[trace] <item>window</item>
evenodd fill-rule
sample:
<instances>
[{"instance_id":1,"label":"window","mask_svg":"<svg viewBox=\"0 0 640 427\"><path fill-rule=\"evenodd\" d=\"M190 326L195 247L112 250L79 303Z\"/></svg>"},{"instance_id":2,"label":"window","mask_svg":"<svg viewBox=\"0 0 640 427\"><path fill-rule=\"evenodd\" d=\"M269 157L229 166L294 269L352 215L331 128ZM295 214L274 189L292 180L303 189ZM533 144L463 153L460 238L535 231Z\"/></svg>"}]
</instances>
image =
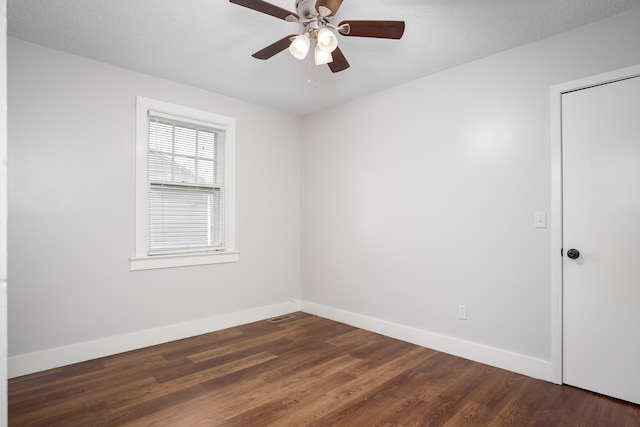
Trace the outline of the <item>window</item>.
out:
<instances>
[{"instance_id":1,"label":"window","mask_svg":"<svg viewBox=\"0 0 640 427\"><path fill-rule=\"evenodd\" d=\"M144 98L137 97L136 165L136 256L131 259L131 270L197 265L238 261L238 256L234 244L234 192L235 122L233 118Z\"/></svg>"}]
</instances>

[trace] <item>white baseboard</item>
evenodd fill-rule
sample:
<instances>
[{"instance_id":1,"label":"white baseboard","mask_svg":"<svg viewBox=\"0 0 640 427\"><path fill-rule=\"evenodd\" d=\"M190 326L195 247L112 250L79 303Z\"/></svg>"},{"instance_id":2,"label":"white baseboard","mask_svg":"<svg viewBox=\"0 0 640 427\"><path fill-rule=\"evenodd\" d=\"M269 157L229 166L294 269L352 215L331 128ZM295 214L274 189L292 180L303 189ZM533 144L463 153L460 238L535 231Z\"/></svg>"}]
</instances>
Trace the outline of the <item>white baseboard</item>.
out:
<instances>
[{"instance_id":1,"label":"white baseboard","mask_svg":"<svg viewBox=\"0 0 640 427\"><path fill-rule=\"evenodd\" d=\"M138 332L75 344L68 346L8 357L8 377L12 378L63 366L190 337L257 321L301 310L308 313L347 324L411 343L532 377L553 382L553 371L551 362L512 352L423 330L309 302L296 300L274 305L261 307Z\"/></svg>"},{"instance_id":2,"label":"white baseboard","mask_svg":"<svg viewBox=\"0 0 640 427\"><path fill-rule=\"evenodd\" d=\"M63 366L168 342L266 319L300 310L301 304L299 299L279 304L261 307L163 327L117 336L75 344L67 346L14 356L8 358L8 377L12 378Z\"/></svg>"},{"instance_id":3,"label":"white baseboard","mask_svg":"<svg viewBox=\"0 0 640 427\"><path fill-rule=\"evenodd\" d=\"M418 345L467 359L504 369L531 377L548 381L553 381L553 367L551 362L460 339L455 338L366 316L309 302L303 301L301 307L303 312L315 315Z\"/></svg>"}]
</instances>

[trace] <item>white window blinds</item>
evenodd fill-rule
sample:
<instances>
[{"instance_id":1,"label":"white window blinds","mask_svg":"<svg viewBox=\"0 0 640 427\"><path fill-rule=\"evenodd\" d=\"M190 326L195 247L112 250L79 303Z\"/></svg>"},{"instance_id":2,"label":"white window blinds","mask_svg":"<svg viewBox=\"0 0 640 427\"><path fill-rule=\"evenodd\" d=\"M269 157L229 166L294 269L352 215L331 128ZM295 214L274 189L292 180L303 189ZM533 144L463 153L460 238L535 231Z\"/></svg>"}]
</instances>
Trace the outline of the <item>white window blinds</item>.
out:
<instances>
[{"instance_id":1,"label":"white window blinds","mask_svg":"<svg viewBox=\"0 0 640 427\"><path fill-rule=\"evenodd\" d=\"M147 162L148 180L147 203L147 243L148 255L215 250L225 250L224 166L225 130L223 126L191 120L158 112L148 111L148 145Z\"/></svg>"}]
</instances>

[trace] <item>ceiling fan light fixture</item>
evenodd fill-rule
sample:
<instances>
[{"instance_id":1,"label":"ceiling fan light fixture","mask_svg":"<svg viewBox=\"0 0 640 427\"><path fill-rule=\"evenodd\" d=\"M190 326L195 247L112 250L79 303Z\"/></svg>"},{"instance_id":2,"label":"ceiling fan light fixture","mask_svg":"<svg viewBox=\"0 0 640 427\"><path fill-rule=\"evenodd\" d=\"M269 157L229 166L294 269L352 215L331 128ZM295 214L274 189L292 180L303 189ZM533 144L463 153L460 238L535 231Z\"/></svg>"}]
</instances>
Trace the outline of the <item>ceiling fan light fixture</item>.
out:
<instances>
[{"instance_id":1,"label":"ceiling fan light fixture","mask_svg":"<svg viewBox=\"0 0 640 427\"><path fill-rule=\"evenodd\" d=\"M305 34L294 37L289 47L289 52L296 58L302 60L306 57L310 47L310 38Z\"/></svg>"},{"instance_id":2,"label":"ceiling fan light fixture","mask_svg":"<svg viewBox=\"0 0 640 427\"><path fill-rule=\"evenodd\" d=\"M325 52L333 52L338 46L338 41L335 35L330 29L326 28L321 28L317 33L317 44L320 49Z\"/></svg>"},{"instance_id":3,"label":"ceiling fan light fixture","mask_svg":"<svg viewBox=\"0 0 640 427\"><path fill-rule=\"evenodd\" d=\"M326 51L322 50L319 46L316 46L315 51L315 64L318 65L327 64L333 62L333 58L331 52Z\"/></svg>"},{"instance_id":4,"label":"ceiling fan light fixture","mask_svg":"<svg viewBox=\"0 0 640 427\"><path fill-rule=\"evenodd\" d=\"M252 54L254 58L265 60L287 49L296 59L304 60L313 46L316 65L329 64L329 68L333 74L345 70L351 66L338 46L337 35L383 39L401 39L405 30L405 22L393 20L344 20L337 26L330 23L344 0L295 0L296 13L273 4L266 0L228 0L232 3L290 22L297 22L303 29L303 33L299 35L295 33L285 37Z\"/></svg>"}]
</instances>

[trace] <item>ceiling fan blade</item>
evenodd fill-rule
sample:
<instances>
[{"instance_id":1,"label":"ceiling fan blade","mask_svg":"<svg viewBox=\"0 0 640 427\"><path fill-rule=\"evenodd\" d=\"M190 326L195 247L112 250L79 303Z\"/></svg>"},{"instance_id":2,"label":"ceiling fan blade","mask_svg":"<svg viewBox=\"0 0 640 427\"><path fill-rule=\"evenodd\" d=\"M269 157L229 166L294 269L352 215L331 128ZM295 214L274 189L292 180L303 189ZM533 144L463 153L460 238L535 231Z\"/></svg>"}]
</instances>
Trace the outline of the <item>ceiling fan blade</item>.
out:
<instances>
[{"instance_id":1,"label":"ceiling fan blade","mask_svg":"<svg viewBox=\"0 0 640 427\"><path fill-rule=\"evenodd\" d=\"M255 52L252 56L255 58L265 60L270 58L280 52L286 49L290 46L291 42L291 38L297 36L294 34L285 37L262 49L262 50Z\"/></svg>"},{"instance_id":2,"label":"ceiling fan blade","mask_svg":"<svg viewBox=\"0 0 640 427\"><path fill-rule=\"evenodd\" d=\"M342 3L343 0L318 0L316 1L316 5L315 7L317 11L320 11L320 7L324 7L330 10L331 12L328 16L334 16L340 7Z\"/></svg>"},{"instance_id":3,"label":"ceiling fan blade","mask_svg":"<svg viewBox=\"0 0 640 427\"><path fill-rule=\"evenodd\" d=\"M340 28L344 25L349 27L340 30L340 34L347 36L368 37L394 39L400 39L403 35L405 27L405 21L387 21L355 20L349 21L342 21L339 26Z\"/></svg>"},{"instance_id":4,"label":"ceiling fan blade","mask_svg":"<svg viewBox=\"0 0 640 427\"><path fill-rule=\"evenodd\" d=\"M299 17L296 13L292 12L262 0L228 0L232 3L249 8L250 9L267 14L284 20L298 22Z\"/></svg>"},{"instance_id":5,"label":"ceiling fan blade","mask_svg":"<svg viewBox=\"0 0 640 427\"><path fill-rule=\"evenodd\" d=\"M336 73L345 70L350 67L350 65L345 57L339 48L336 48L336 50L332 52L333 61L327 64L333 73Z\"/></svg>"}]
</instances>

